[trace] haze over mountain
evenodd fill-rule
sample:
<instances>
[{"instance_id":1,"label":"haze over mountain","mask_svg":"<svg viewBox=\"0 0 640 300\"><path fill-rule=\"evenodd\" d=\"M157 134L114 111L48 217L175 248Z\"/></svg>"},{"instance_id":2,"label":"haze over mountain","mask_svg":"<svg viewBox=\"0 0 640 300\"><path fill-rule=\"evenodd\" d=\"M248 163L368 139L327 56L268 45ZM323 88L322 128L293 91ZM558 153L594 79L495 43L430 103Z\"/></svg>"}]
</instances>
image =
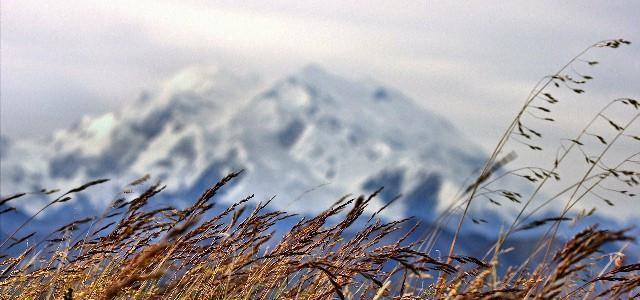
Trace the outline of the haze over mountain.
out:
<instances>
[{"instance_id":1,"label":"haze over mountain","mask_svg":"<svg viewBox=\"0 0 640 300\"><path fill-rule=\"evenodd\" d=\"M185 70L166 82L160 89L145 94L119 111L98 116L87 116L72 128L60 130L46 140L2 140L2 194L46 188L63 188L101 177L112 178L112 194L120 191L126 182L148 173L167 184L167 193L178 206L180 201L191 201L207 187L230 171L244 169L245 173L228 195L229 201L254 192L258 201L276 195L273 207L301 213L313 213L324 209L344 194L372 192L381 186L385 187L377 202L370 209L376 209L399 194L403 195L402 200L390 207L387 213L397 217L416 215L428 220L435 214L442 198L452 196L465 178L481 165L484 156L479 147L467 141L445 118L421 109L398 91L371 80L350 80L326 72L317 66L312 65L267 87L256 76L235 74L215 67L193 67ZM44 204L45 199L14 202L22 210L32 213ZM91 206L84 202L85 209L102 209L109 199L102 197L91 197Z\"/></svg>"}]
</instances>

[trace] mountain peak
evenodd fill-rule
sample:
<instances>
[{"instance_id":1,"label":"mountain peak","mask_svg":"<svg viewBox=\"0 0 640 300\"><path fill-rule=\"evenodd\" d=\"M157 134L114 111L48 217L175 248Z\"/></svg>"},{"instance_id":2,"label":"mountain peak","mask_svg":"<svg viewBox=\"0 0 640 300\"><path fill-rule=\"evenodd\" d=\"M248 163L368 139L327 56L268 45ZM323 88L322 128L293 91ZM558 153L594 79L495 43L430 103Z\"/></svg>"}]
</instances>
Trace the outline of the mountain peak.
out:
<instances>
[{"instance_id":1,"label":"mountain peak","mask_svg":"<svg viewBox=\"0 0 640 300\"><path fill-rule=\"evenodd\" d=\"M191 66L183 69L164 83L164 88L175 92L205 93L213 90L224 91L231 91L240 90L250 85L254 85L259 82L259 76L240 72L219 67L215 65L208 65L204 66Z\"/></svg>"},{"instance_id":2,"label":"mountain peak","mask_svg":"<svg viewBox=\"0 0 640 300\"><path fill-rule=\"evenodd\" d=\"M302 67L298 73L299 74L303 77L333 77L336 75L331 74L319 65L317 64L308 64L303 67Z\"/></svg>"}]
</instances>

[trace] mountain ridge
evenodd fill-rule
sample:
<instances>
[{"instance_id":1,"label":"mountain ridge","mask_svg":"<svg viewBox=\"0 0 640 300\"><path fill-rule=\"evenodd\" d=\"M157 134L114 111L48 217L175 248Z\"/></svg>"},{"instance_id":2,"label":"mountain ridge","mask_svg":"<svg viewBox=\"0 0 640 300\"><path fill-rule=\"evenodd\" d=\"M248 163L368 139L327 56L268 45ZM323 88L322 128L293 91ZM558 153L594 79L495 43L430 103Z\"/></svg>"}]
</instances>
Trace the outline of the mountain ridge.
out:
<instances>
[{"instance_id":1,"label":"mountain ridge","mask_svg":"<svg viewBox=\"0 0 640 300\"><path fill-rule=\"evenodd\" d=\"M70 129L56 131L47 142L17 140L3 143L2 159L3 163L3 193L66 186L99 177L115 178L110 190L114 194L120 192L127 180L149 173L166 184L171 195L194 195L231 170L246 169L246 175L230 193L230 197L255 192L261 200L276 194L275 208L313 214L327 207L334 200L347 193L370 192L384 185L385 191L371 209L377 209L398 194L405 194L403 203L389 208L389 215L406 216L410 213L425 219L432 218L440 205L443 190L455 190L462 182L458 177L464 178L482 163L485 157L479 147L461 137L460 133L446 119L419 107L410 99L398 91L371 80L357 81L331 74L316 65L310 65L268 87L253 75L239 75L217 67L194 67L186 69L164 83L160 89L145 93L135 102L117 111L83 119ZM91 198L93 207L100 208L107 204ZM39 206L32 203L21 208L32 212Z\"/></svg>"}]
</instances>

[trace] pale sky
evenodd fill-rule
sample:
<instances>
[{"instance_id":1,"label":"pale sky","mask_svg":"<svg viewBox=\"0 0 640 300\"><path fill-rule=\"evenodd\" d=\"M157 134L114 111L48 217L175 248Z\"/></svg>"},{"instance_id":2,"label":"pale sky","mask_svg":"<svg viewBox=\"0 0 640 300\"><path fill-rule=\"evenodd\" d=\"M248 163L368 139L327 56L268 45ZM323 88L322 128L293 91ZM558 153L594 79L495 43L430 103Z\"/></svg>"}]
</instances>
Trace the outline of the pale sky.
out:
<instances>
[{"instance_id":1,"label":"pale sky","mask_svg":"<svg viewBox=\"0 0 640 300\"><path fill-rule=\"evenodd\" d=\"M640 1L500 1L282 1L202 1L25 1L3 0L1 12L1 133L12 138L43 136L57 128L69 126L86 113L96 114L111 111L185 67L192 65L217 65L234 70L259 74L268 81L278 79L310 63L319 64L329 71L351 78L372 78L401 90L424 107L446 116L471 139L489 149L523 101L532 85L542 76L552 72L587 45L603 39L623 37L637 43L616 51L599 51L591 56L603 63L591 73L597 79L580 101L597 107L616 97L640 97ZM588 112L581 111L574 117L577 125Z\"/></svg>"}]
</instances>

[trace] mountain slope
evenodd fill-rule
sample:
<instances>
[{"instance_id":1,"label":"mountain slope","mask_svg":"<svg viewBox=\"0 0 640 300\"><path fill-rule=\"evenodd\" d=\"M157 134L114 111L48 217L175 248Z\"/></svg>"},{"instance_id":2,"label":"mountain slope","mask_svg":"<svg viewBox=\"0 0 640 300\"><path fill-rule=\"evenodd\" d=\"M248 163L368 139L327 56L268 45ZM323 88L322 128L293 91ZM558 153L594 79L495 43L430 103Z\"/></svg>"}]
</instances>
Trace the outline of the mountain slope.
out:
<instances>
[{"instance_id":1,"label":"mountain slope","mask_svg":"<svg viewBox=\"0 0 640 300\"><path fill-rule=\"evenodd\" d=\"M275 195L274 208L303 213L315 213L327 207L342 195L349 193L371 192L381 186L386 188L371 209L375 210L398 194L403 194L403 200L389 208L387 213L396 217L415 215L428 220L435 214L442 198L462 184L462 180L480 166L484 156L478 147L469 142L445 119L422 109L398 91L372 81L354 81L328 73L316 66L309 66L267 88L254 76L240 75L216 68L189 68L168 81L159 90L144 95L119 111L95 117L86 117L70 129L57 131L50 139L40 141L22 140L2 141L2 194L6 195L14 192L66 187L100 177L116 179L105 189L115 195L129 180L148 173L168 184L166 198L180 206L180 199L190 201L204 189L231 170L245 169L245 174L227 195L230 200L255 192L257 201ZM36 197L30 200L14 202L20 209L32 212L40 208L46 199ZM108 198L89 196L89 210L104 207Z\"/></svg>"}]
</instances>

